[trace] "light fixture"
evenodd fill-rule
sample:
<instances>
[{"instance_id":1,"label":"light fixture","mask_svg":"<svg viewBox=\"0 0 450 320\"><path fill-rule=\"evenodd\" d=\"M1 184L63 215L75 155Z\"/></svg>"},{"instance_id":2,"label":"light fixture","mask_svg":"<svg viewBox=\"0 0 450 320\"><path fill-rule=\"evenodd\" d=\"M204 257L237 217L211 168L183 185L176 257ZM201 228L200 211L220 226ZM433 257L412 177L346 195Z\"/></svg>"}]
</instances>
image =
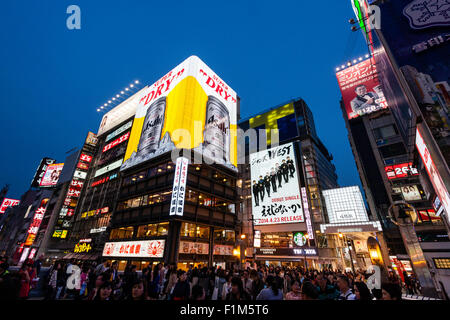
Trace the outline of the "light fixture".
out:
<instances>
[{"instance_id":1,"label":"light fixture","mask_svg":"<svg viewBox=\"0 0 450 320\"><path fill-rule=\"evenodd\" d=\"M108 103L111 103L111 100L108 100Z\"/></svg>"},{"instance_id":2,"label":"light fixture","mask_svg":"<svg viewBox=\"0 0 450 320\"><path fill-rule=\"evenodd\" d=\"M240 238L242 239L242 240L246 238L246 235L245 234L241 234Z\"/></svg>"},{"instance_id":3,"label":"light fixture","mask_svg":"<svg viewBox=\"0 0 450 320\"><path fill-rule=\"evenodd\" d=\"M112 98L113 101L117 99L113 98Z\"/></svg>"},{"instance_id":4,"label":"light fixture","mask_svg":"<svg viewBox=\"0 0 450 320\"><path fill-rule=\"evenodd\" d=\"M131 89L133 87L135 86L132 84L130 84Z\"/></svg>"},{"instance_id":5,"label":"light fixture","mask_svg":"<svg viewBox=\"0 0 450 320\"><path fill-rule=\"evenodd\" d=\"M345 65L342 65L341 68L344 69L345 67Z\"/></svg>"},{"instance_id":6,"label":"light fixture","mask_svg":"<svg viewBox=\"0 0 450 320\"><path fill-rule=\"evenodd\" d=\"M336 71L339 71L341 69L338 67L337 66Z\"/></svg>"},{"instance_id":7,"label":"light fixture","mask_svg":"<svg viewBox=\"0 0 450 320\"><path fill-rule=\"evenodd\" d=\"M343 238L343 234L341 233L339 233L339 238Z\"/></svg>"},{"instance_id":8,"label":"light fixture","mask_svg":"<svg viewBox=\"0 0 450 320\"><path fill-rule=\"evenodd\" d=\"M107 106L107 103L105 103L104 106Z\"/></svg>"},{"instance_id":9,"label":"light fixture","mask_svg":"<svg viewBox=\"0 0 450 320\"><path fill-rule=\"evenodd\" d=\"M125 87L125 91L128 91L129 90L128 86L126 89Z\"/></svg>"},{"instance_id":10,"label":"light fixture","mask_svg":"<svg viewBox=\"0 0 450 320\"><path fill-rule=\"evenodd\" d=\"M137 80L134 82L137 84L140 82Z\"/></svg>"},{"instance_id":11,"label":"light fixture","mask_svg":"<svg viewBox=\"0 0 450 320\"><path fill-rule=\"evenodd\" d=\"M124 91L121 91L121 94L124 94Z\"/></svg>"},{"instance_id":12,"label":"light fixture","mask_svg":"<svg viewBox=\"0 0 450 320\"><path fill-rule=\"evenodd\" d=\"M97 109L98 113L100 110L101 109Z\"/></svg>"},{"instance_id":13,"label":"light fixture","mask_svg":"<svg viewBox=\"0 0 450 320\"><path fill-rule=\"evenodd\" d=\"M115 96L118 98L121 96L118 94Z\"/></svg>"}]
</instances>

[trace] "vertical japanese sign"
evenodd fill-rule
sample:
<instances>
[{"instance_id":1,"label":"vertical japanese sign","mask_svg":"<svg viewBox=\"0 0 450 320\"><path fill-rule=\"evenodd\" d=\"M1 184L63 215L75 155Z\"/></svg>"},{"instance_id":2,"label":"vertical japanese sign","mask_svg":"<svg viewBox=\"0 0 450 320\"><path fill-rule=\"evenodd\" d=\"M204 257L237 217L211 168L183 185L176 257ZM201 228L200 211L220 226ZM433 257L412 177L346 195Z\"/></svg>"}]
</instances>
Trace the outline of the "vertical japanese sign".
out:
<instances>
[{"instance_id":1,"label":"vertical japanese sign","mask_svg":"<svg viewBox=\"0 0 450 320\"><path fill-rule=\"evenodd\" d=\"M435 191L444 209L449 216L450 214L450 197L446 187L442 180L441 176L436 168L430 153L424 141L420 132L419 128L417 128L416 133L416 146L419 153L421 157L429 177Z\"/></svg>"},{"instance_id":2,"label":"vertical japanese sign","mask_svg":"<svg viewBox=\"0 0 450 320\"><path fill-rule=\"evenodd\" d=\"M186 186L187 174L189 159L182 157L177 159L175 172L174 179L172 195L170 211L170 215L176 215L183 216L185 195L186 191Z\"/></svg>"},{"instance_id":3,"label":"vertical japanese sign","mask_svg":"<svg viewBox=\"0 0 450 320\"><path fill-rule=\"evenodd\" d=\"M310 240L314 239L314 234L312 226L311 219L310 215L308 202L306 188L304 187L301 188L302 198L303 204L306 221L307 230L309 238Z\"/></svg>"},{"instance_id":4,"label":"vertical japanese sign","mask_svg":"<svg viewBox=\"0 0 450 320\"><path fill-rule=\"evenodd\" d=\"M33 243L39 230L42 221L45 213L46 211L47 204L49 199L45 197L41 202L38 208L35 212L33 219L30 225L28 230L28 234L27 238L25 242L25 246L31 246Z\"/></svg>"}]
</instances>

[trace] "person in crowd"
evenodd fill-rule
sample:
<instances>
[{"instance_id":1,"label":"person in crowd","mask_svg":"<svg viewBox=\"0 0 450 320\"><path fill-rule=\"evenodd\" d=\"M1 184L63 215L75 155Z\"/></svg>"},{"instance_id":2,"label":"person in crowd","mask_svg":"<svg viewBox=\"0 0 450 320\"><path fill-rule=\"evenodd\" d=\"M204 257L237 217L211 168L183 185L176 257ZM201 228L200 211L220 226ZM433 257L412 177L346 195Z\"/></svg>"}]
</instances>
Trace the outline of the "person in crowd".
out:
<instances>
[{"instance_id":1,"label":"person in crowd","mask_svg":"<svg viewBox=\"0 0 450 320\"><path fill-rule=\"evenodd\" d=\"M129 300L138 301L141 300L150 300L150 299L147 295L144 284L145 281L143 279L139 279L134 283L133 284L131 288L131 294L124 299Z\"/></svg>"},{"instance_id":2,"label":"person in crowd","mask_svg":"<svg viewBox=\"0 0 450 320\"><path fill-rule=\"evenodd\" d=\"M252 285L252 281L250 277L250 273L248 270L244 270L243 273L242 279L244 290L250 295L251 295Z\"/></svg>"},{"instance_id":3,"label":"person in crowd","mask_svg":"<svg viewBox=\"0 0 450 320\"><path fill-rule=\"evenodd\" d=\"M226 281L222 288L222 300L226 300L226 299L228 295L231 291L232 285L231 281L233 277L231 274L229 274L225 276Z\"/></svg>"},{"instance_id":4,"label":"person in crowd","mask_svg":"<svg viewBox=\"0 0 450 320\"><path fill-rule=\"evenodd\" d=\"M234 276L231 280L231 289L229 293L227 295L225 300L229 301L250 300L250 296L249 295L244 289L242 281L240 277L239 277Z\"/></svg>"},{"instance_id":5,"label":"person in crowd","mask_svg":"<svg viewBox=\"0 0 450 320\"><path fill-rule=\"evenodd\" d=\"M322 273L319 273L316 279L316 285L318 288L318 292L319 294L318 299L321 300L336 300L339 296L339 292L336 286L332 285L328 277Z\"/></svg>"},{"instance_id":6,"label":"person in crowd","mask_svg":"<svg viewBox=\"0 0 450 320\"><path fill-rule=\"evenodd\" d=\"M263 289L259 294L256 299L257 300L281 300L283 299L283 295L282 290L279 286L279 284L275 277L272 275L268 275L266 279L266 282L267 288Z\"/></svg>"},{"instance_id":7,"label":"person in crowd","mask_svg":"<svg viewBox=\"0 0 450 320\"><path fill-rule=\"evenodd\" d=\"M88 300L94 300L98 294L99 293L99 289L106 283L108 278L106 274L102 274L98 276L97 275L95 282L95 286L91 291L88 297Z\"/></svg>"},{"instance_id":8,"label":"person in crowd","mask_svg":"<svg viewBox=\"0 0 450 320\"><path fill-rule=\"evenodd\" d=\"M371 293L367 286L364 282L359 281L354 283L354 293L356 297L356 300L361 300L365 301L372 300L373 298Z\"/></svg>"},{"instance_id":9,"label":"person in crowd","mask_svg":"<svg viewBox=\"0 0 450 320\"><path fill-rule=\"evenodd\" d=\"M256 270L255 271L254 269L250 271L250 276L252 281L251 286L250 295L252 300L256 300L256 298L264 287L264 284L259 274Z\"/></svg>"},{"instance_id":10,"label":"person in crowd","mask_svg":"<svg viewBox=\"0 0 450 320\"><path fill-rule=\"evenodd\" d=\"M166 276L168 279L166 282L164 293L167 299L171 298L170 297L170 295L177 281L177 274L176 267L175 265L171 265L166 275Z\"/></svg>"},{"instance_id":11,"label":"person in crowd","mask_svg":"<svg viewBox=\"0 0 450 320\"><path fill-rule=\"evenodd\" d=\"M193 285L192 292L191 300L197 301L206 300L206 296L204 288L198 284L194 286Z\"/></svg>"},{"instance_id":12,"label":"person in crowd","mask_svg":"<svg viewBox=\"0 0 450 320\"><path fill-rule=\"evenodd\" d=\"M382 300L395 300L397 301L402 300L402 291L400 285L396 283L388 282L390 283L384 283L381 285L382 293Z\"/></svg>"},{"instance_id":13,"label":"person in crowd","mask_svg":"<svg viewBox=\"0 0 450 320\"><path fill-rule=\"evenodd\" d=\"M0 301L7 300L16 300L18 297L18 292L17 287L18 287L14 281L9 270L9 264L5 261L4 261L0 263Z\"/></svg>"},{"instance_id":14,"label":"person in crowd","mask_svg":"<svg viewBox=\"0 0 450 320\"><path fill-rule=\"evenodd\" d=\"M344 275L339 275L337 281L337 285L339 289L340 293L338 300L355 300L356 298L355 294L352 291L350 285L350 281L348 277Z\"/></svg>"},{"instance_id":15,"label":"person in crowd","mask_svg":"<svg viewBox=\"0 0 450 320\"><path fill-rule=\"evenodd\" d=\"M30 281L31 281L29 273L29 267L27 264L23 264L20 269L19 273L21 281L21 284L19 294L19 298L25 301L28 297L30 289Z\"/></svg>"},{"instance_id":16,"label":"person in crowd","mask_svg":"<svg viewBox=\"0 0 450 320\"><path fill-rule=\"evenodd\" d=\"M308 280L304 280L301 287L301 300L317 300L319 295L317 289L313 284L312 282Z\"/></svg>"},{"instance_id":17,"label":"person in crowd","mask_svg":"<svg viewBox=\"0 0 450 320\"><path fill-rule=\"evenodd\" d=\"M80 289L79 296L83 298L85 298L86 297L88 293L88 288L87 290L90 270L88 266L84 265L82 268L82 270L80 276Z\"/></svg>"},{"instance_id":18,"label":"person in crowd","mask_svg":"<svg viewBox=\"0 0 450 320\"><path fill-rule=\"evenodd\" d=\"M153 271L151 276L152 277L147 279L148 285L148 293L149 297L156 300L159 296L160 282L160 272L161 264L158 264L154 266Z\"/></svg>"},{"instance_id":19,"label":"person in crowd","mask_svg":"<svg viewBox=\"0 0 450 320\"><path fill-rule=\"evenodd\" d=\"M181 270L179 270L177 274L178 278L178 280L174 287L172 295L174 301L175 300L187 300L190 296L190 286L188 282L187 281L187 276L185 271Z\"/></svg>"},{"instance_id":20,"label":"person in crowd","mask_svg":"<svg viewBox=\"0 0 450 320\"><path fill-rule=\"evenodd\" d=\"M296 279L292 279L291 282L291 291L289 291L286 295L285 300L301 300L302 298L302 294L300 281Z\"/></svg>"},{"instance_id":21,"label":"person in crowd","mask_svg":"<svg viewBox=\"0 0 450 320\"><path fill-rule=\"evenodd\" d=\"M93 300L98 301L104 301L113 300L112 297L113 286L112 286L111 282L107 281L105 281L98 289L98 293Z\"/></svg>"},{"instance_id":22,"label":"person in crowd","mask_svg":"<svg viewBox=\"0 0 450 320\"><path fill-rule=\"evenodd\" d=\"M96 267L94 272L96 276L98 276L104 273L109 269L109 265L108 260L104 259L103 260L101 264L100 264Z\"/></svg>"}]
</instances>

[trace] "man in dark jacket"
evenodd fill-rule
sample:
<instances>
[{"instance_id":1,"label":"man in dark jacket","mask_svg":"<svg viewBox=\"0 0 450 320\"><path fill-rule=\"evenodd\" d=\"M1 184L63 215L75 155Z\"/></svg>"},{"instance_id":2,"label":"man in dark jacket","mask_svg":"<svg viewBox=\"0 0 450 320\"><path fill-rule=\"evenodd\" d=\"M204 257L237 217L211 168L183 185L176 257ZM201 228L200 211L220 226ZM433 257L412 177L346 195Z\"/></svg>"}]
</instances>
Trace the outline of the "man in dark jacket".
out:
<instances>
[{"instance_id":1,"label":"man in dark jacket","mask_svg":"<svg viewBox=\"0 0 450 320\"><path fill-rule=\"evenodd\" d=\"M252 190L254 197L255 203L255 207L258 206L259 206L259 188L257 182L256 184L256 180L253 180Z\"/></svg>"},{"instance_id":2,"label":"man in dark jacket","mask_svg":"<svg viewBox=\"0 0 450 320\"><path fill-rule=\"evenodd\" d=\"M294 178L295 168L293 160L292 160L288 155L286 163L287 161L287 163L291 179L292 178Z\"/></svg>"},{"instance_id":3,"label":"man in dark jacket","mask_svg":"<svg viewBox=\"0 0 450 320\"><path fill-rule=\"evenodd\" d=\"M281 168L278 163L276 163L275 168L276 173L278 180L278 188L280 188L283 186L281 185L282 179L282 172Z\"/></svg>"},{"instance_id":4,"label":"man in dark jacket","mask_svg":"<svg viewBox=\"0 0 450 320\"><path fill-rule=\"evenodd\" d=\"M267 192L268 197L270 197L271 180L271 179L268 173L267 173L264 179L264 185Z\"/></svg>"},{"instance_id":5,"label":"man in dark jacket","mask_svg":"<svg viewBox=\"0 0 450 320\"><path fill-rule=\"evenodd\" d=\"M262 202L263 200L264 202L264 194L265 196L264 187L264 180L262 176L260 176L260 178L258 182L259 195Z\"/></svg>"},{"instance_id":6,"label":"man in dark jacket","mask_svg":"<svg viewBox=\"0 0 450 320\"><path fill-rule=\"evenodd\" d=\"M286 162L283 158L281 166L281 171L285 181L285 183L288 183L289 179L288 170L289 172L288 165L287 166Z\"/></svg>"},{"instance_id":7,"label":"man in dark jacket","mask_svg":"<svg viewBox=\"0 0 450 320\"><path fill-rule=\"evenodd\" d=\"M188 281L186 281L187 279L186 272L182 270L179 270L177 276L178 274L178 280L174 287L172 295L173 300L188 300L190 296L190 286Z\"/></svg>"},{"instance_id":8,"label":"man in dark jacket","mask_svg":"<svg viewBox=\"0 0 450 320\"><path fill-rule=\"evenodd\" d=\"M260 276L256 270L251 270L250 272L250 276L252 280L251 287L251 293L250 291L251 298L252 300L256 300L256 298L262 289L264 289L264 284Z\"/></svg>"},{"instance_id":9,"label":"man in dark jacket","mask_svg":"<svg viewBox=\"0 0 450 320\"><path fill-rule=\"evenodd\" d=\"M272 166L271 171L271 173L270 174L272 187L273 193L277 192L277 181L276 183L277 176L276 172Z\"/></svg>"}]
</instances>

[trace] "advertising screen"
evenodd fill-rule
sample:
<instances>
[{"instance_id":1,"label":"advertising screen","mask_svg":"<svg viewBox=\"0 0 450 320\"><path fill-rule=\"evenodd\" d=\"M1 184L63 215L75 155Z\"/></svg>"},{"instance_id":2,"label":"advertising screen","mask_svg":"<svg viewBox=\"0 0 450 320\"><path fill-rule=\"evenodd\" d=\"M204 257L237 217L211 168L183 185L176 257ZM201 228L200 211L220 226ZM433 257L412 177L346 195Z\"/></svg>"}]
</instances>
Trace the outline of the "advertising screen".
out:
<instances>
[{"instance_id":1,"label":"advertising screen","mask_svg":"<svg viewBox=\"0 0 450 320\"><path fill-rule=\"evenodd\" d=\"M330 223L341 223L364 222L369 221L364 202L358 186L351 186L347 187L324 190L323 195L325 199L326 206Z\"/></svg>"},{"instance_id":2,"label":"advertising screen","mask_svg":"<svg viewBox=\"0 0 450 320\"><path fill-rule=\"evenodd\" d=\"M106 242L104 248L103 253L103 257L125 257L148 258L162 258L164 253L165 240L151 240L147 241L139 241L117 242Z\"/></svg>"},{"instance_id":3,"label":"advertising screen","mask_svg":"<svg viewBox=\"0 0 450 320\"><path fill-rule=\"evenodd\" d=\"M237 97L235 92L205 64L197 56L191 56L152 85L145 89L139 101L121 171L177 148L192 149L201 153L203 157L224 165L237 171L237 156L236 152L237 140L236 132L237 126Z\"/></svg>"},{"instance_id":4,"label":"advertising screen","mask_svg":"<svg viewBox=\"0 0 450 320\"><path fill-rule=\"evenodd\" d=\"M377 72L375 64L375 60L371 58L344 69L336 73L337 78L341 91L343 100L348 118L351 119L389 107L388 106L386 100L377 76Z\"/></svg>"},{"instance_id":5,"label":"advertising screen","mask_svg":"<svg viewBox=\"0 0 450 320\"><path fill-rule=\"evenodd\" d=\"M436 168L430 153L424 141L420 132L419 127L416 130L416 147L421 157L429 177L435 191L441 202L441 204L447 214L450 215L450 196L448 191L439 173Z\"/></svg>"},{"instance_id":6,"label":"advertising screen","mask_svg":"<svg viewBox=\"0 0 450 320\"><path fill-rule=\"evenodd\" d=\"M207 243L193 242L180 241L180 246L179 253L186 254L199 254L208 255L209 253L209 244Z\"/></svg>"},{"instance_id":7,"label":"advertising screen","mask_svg":"<svg viewBox=\"0 0 450 320\"><path fill-rule=\"evenodd\" d=\"M5 198L4 199L0 207L0 214L3 214L9 206L10 207L15 206L19 204L20 202L20 200Z\"/></svg>"},{"instance_id":8,"label":"advertising screen","mask_svg":"<svg viewBox=\"0 0 450 320\"><path fill-rule=\"evenodd\" d=\"M302 204L302 200L300 196L299 183L297 173L297 166L293 143L289 143L273 148L255 153L250 154L250 165L252 189L252 208L254 223L256 225L265 225L304 222Z\"/></svg>"},{"instance_id":9,"label":"advertising screen","mask_svg":"<svg viewBox=\"0 0 450 320\"><path fill-rule=\"evenodd\" d=\"M404 186L400 187L404 200L409 201L422 200L422 197L417 185L411 185L407 186Z\"/></svg>"},{"instance_id":10,"label":"advertising screen","mask_svg":"<svg viewBox=\"0 0 450 320\"><path fill-rule=\"evenodd\" d=\"M47 169L48 165L53 164L57 161L55 159L47 158L43 158L40 163L33 179L31 185L31 187L39 187L41 181L43 176L44 176L45 172Z\"/></svg>"},{"instance_id":11,"label":"advertising screen","mask_svg":"<svg viewBox=\"0 0 450 320\"><path fill-rule=\"evenodd\" d=\"M388 166L385 167L385 171L388 178L390 180L401 178L404 178L410 176L415 176L419 174L417 169L413 167L412 162L408 163L404 163L396 165Z\"/></svg>"},{"instance_id":12,"label":"advertising screen","mask_svg":"<svg viewBox=\"0 0 450 320\"><path fill-rule=\"evenodd\" d=\"M43 177L42 178L40 185L42 187L51 187L56 185L59 179L59 177L63 168L64 164L65 163L60 163L58 164L54 164L48 165L47 169Z\"/></svg>"}]
</instances>

